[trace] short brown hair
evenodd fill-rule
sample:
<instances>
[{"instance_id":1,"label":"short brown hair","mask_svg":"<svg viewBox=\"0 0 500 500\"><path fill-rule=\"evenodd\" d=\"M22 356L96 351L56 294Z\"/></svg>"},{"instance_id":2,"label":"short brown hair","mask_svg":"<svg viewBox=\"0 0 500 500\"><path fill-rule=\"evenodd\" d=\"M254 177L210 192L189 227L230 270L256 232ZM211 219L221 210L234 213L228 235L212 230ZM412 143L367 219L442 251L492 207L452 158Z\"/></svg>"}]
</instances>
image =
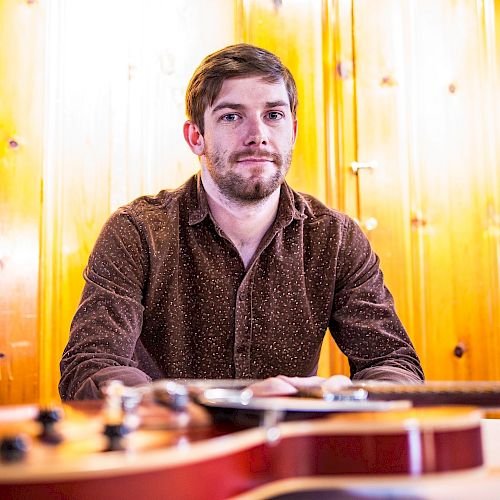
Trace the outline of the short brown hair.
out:
<instances>
[{"instance_id":1,"label":"short brown hair","mask_svg":"<svg viewBox=\"0 0 500 500\"><path fill-rule=\"evenodd\" d=\"M248 44L236 44L224 48L207 56L196 69L188 85L186 93L186 115L199 129L204 135L204 113L207 107L214 103L226 79L256 76L262 76L265 82L274 83L284 81L288 95L292 114L295 119L298 101L296 83L290 71L283 64L277 56L267 50Z\"/></svg>"}]
</instances>

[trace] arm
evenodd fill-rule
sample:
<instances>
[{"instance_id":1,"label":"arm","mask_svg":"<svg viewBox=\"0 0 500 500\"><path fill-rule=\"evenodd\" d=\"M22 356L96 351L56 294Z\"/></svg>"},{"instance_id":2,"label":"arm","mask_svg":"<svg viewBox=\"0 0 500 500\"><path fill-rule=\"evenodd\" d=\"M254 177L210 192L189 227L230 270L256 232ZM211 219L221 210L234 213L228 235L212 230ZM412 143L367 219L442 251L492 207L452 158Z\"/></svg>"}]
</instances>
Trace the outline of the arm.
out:
<instances>
[{"instance_id":1,"label":"arm","mask_svg":"<svg viewBox=\"0 0 500 500\"><path fill-rule=\"evenodd\" d=\"M148 255L146 246L137 228L129 216L122 210L112 215L103 228L90 257L84 273L85 284L81 300L71 326L70 337L60 362L61 378L59 389L62 399L91 399L99 397L99 386L104 382L111 379L120 379L127 385L134 385L151 381L150 377L136 368L137 364L133 359L134 351L142 329L142 295L148 267Z\"/></svg>"},{"instance_id":2,"label":"arm","mask_svg":"<svg viewBox=\"0 0 500 500\"><path fill-rule=\"evenodd\" d=\"M348 219L343 227L342 242L338 258L334 300L330 320L330 330L340 349L348 357L353 380L370 379L401 383L411 383L423 381L424 376L417 354L404 328L396 314L392 296L385 286L378 258L372 250L367 239L355 222Z\"/></svg>"}]
</instances>

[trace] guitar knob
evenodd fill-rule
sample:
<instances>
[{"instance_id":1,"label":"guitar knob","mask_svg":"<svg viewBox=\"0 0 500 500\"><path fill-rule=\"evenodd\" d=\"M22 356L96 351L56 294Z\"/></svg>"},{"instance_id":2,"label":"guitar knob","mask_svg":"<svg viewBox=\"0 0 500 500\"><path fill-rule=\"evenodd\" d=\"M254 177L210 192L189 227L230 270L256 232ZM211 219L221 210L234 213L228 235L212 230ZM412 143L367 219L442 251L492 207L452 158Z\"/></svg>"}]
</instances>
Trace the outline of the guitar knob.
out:
<instances>
[{"instance_id":1,"label":"guitar knob","mask_svg":"<svg viewBox=\"0 0 500 500\"><path fill-rule=\"evenodd\" d=\"M106 424L103 433L108 439L108 443L107 447L105 451L120 451L125 449L125 438L130 431L123 423L118 423L114 424Z\"/></svg>"},{"instance_id":2,"label":"guitar knob","mask_svg":"<svg viewBox=\"0 0 500 500\"><path fill-rule=\"evenodd\" d=\"M464 343L461 342L457 344L453 352L455 357L460 358L464 355L467 350L467 349Z\"/></svg>"},{"instance_id":3,"label":"guitar knob","mask_svg":"<svg viewBox=\"0 0 500 500\"><path fill-rule=\"evenodd\" d=\"M159 385L154 389L154 398L157 403L165 406L176 412L185 412L187 409L189 401L189 394L187 388L180 384L173 382L166 382L165 384Z\"/></svg>"},{"instance_id":4,"label":"guitar knob","mask_svg":"<svg viewBox=\"0 0 500 500\"><path fill-rule=\"evenodd\" d=\"M55 409L40 409L39 413L36 419L36 421L40 423L42 427L42 430L39 436L40 440L48 444L59 444L63 439L61 435L54 426L59 421L61 417L59 412Z\"/></svg>"},{"instance_id":5,"label":"guitar knob","mask_svg":"<svg viewBox=\"0 0 500 500\"><path fill-rule=\"evenodd\" d=\"M0 448L0 456L2 461L9 462L14 462L22 460L25 456L27 451L27 446L25 440L21 436L17 435L18 436L10 436L6 437L1 441Z\"/></svg>"}]
</instances>

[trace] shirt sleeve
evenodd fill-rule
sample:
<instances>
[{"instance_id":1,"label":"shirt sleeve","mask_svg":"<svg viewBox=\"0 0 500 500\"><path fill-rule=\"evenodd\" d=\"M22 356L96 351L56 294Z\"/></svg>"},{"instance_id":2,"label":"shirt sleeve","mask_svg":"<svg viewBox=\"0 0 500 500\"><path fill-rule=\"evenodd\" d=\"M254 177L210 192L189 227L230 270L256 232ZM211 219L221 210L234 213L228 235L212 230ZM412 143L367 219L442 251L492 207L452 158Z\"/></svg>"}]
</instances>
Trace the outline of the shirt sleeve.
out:
<instances>
[{"instance_id":1,"label":"shirt sleeve","mask_svg":"<svg viewBox=\"0 0 500 500\"><path fill-rule=\"evenodd\" d=\"M343 353L348 357L352 380L363 380L367 379L400 383L419 383L425 378L417 355L410 339L396 313L392 296L384 284L378 256L373 252L367 239L357 224L352 219L347 219L343 227L342 238L337 263L337 271L333 304L329 327L332 336Z\"/></svg>"},{"instance_id":2,"label":"shirt sleeve","mask_svg":"<svg viewBox=\"0 0 500 500\"><path fill-rule=\"evenodd\" d=\"M105 382L112 379L122 380L126 385L135 385L151 381L150 377L138 369L133 357L137 341L141 333L143 313L142 296L148 265L146 244L133 220L125 211L121 210L112 215L103 228L90 257L84 273L85 284L80 303L71 325L70 338L62 357L60 365L61 375L59 390L62 399L94 399L99 397L99 388Z\"/></svg>"}]
</instances>

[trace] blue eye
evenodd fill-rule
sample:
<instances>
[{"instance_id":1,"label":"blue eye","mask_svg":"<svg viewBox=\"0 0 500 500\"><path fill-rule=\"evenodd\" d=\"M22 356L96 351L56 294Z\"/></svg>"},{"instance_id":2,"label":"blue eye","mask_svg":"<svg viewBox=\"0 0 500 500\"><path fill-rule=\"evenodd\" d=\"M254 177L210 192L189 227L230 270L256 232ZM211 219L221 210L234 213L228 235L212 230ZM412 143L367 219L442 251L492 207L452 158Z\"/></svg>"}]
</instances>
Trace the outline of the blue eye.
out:
<instances>
[{"instance_id":1,"label":"blue eye","mask_svg":"<svg viewBox=\"0 0 500 500\"><path fill-rule=\"evenodd\" d=\"M222 121L231 122L233 122L237 120L238 119L238 115L235 113L228 113L230 114L223 115L221 118Z\"/></svg>"},{"instance_id":2,"label":"blue eye","mask_svg":"<svg viewBox=\"0 0 500 500\"><path fill-rule=\"evenodd\" d=\"M274 121L282 119L284 115L283 114L283 113L276 111L272 111L268 113L268 117L269 119Z\"/></svg>"}]
</instances>

